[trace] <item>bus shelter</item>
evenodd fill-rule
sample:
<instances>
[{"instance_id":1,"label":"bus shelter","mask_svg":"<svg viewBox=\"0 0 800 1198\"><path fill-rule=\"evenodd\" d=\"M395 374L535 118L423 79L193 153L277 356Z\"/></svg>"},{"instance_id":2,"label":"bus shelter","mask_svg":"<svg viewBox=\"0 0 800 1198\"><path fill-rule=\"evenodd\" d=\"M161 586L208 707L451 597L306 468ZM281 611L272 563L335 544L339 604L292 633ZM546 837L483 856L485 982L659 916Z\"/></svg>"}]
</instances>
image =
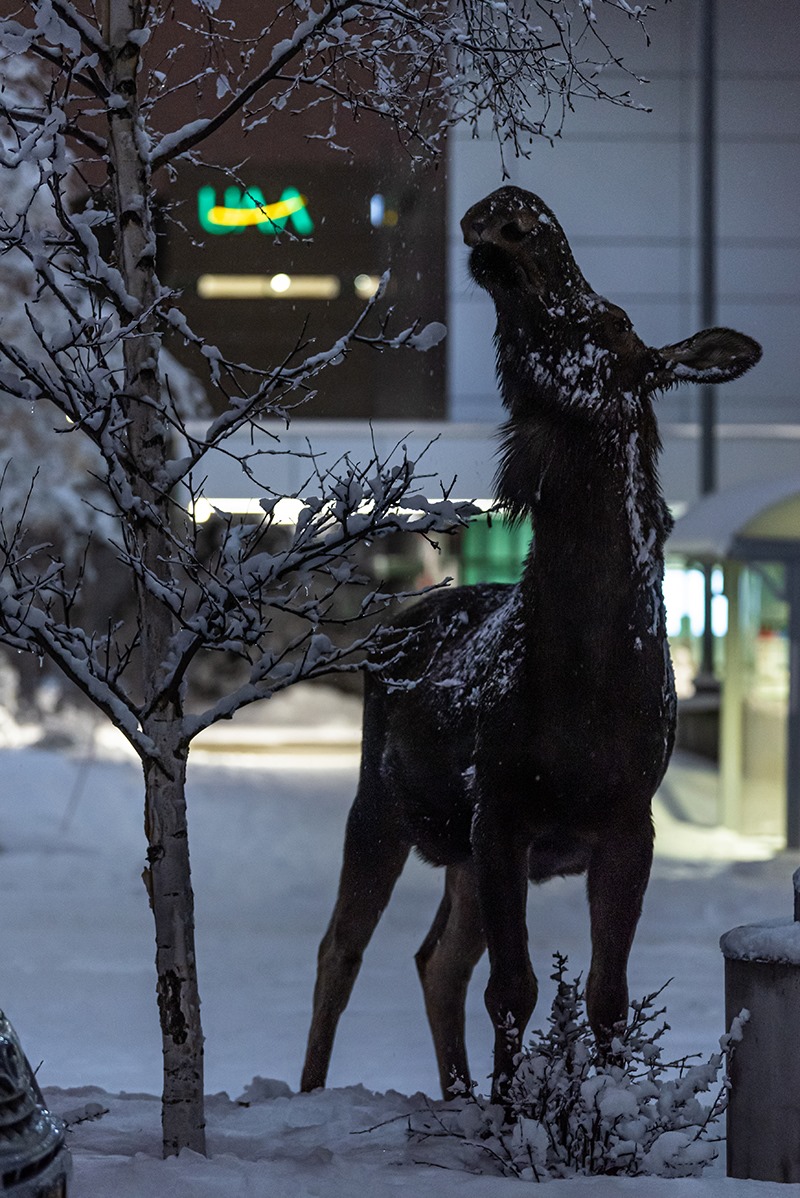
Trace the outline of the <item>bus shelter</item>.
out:
<instances>
[{"instance_id":1,"label":"bus shelter","mask_svg":"<svg viewBox=\"0 0 800 1198\"><path fill-rule=\"evenodd\" d=\"M690 564L721 564L724 572L724 592L728 601L728 625L724 644L720 731L720 821L741 832L785 837L787 848L800 848L800 474L738 486L702 498L678 519L668 549Z\"/></svg>"}]
</instances>

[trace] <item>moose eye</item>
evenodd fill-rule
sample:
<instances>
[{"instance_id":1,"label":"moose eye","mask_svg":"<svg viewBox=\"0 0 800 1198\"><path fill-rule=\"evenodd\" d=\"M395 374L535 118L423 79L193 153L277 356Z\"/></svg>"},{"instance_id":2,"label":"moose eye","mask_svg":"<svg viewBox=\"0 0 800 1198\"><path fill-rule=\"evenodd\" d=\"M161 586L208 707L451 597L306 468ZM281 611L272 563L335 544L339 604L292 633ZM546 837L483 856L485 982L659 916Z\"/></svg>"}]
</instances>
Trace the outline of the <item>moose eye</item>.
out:
<instances>
[{"instance_id":1,"label":"moose eye","mask_svg":"<svg viewBox=\"0 0 800 1198\"><path fill-rule=\"evenodd\" d=\"M611 309L608 313L608 324L613 332L617 334L623 334L628 333L633 328L629 318L621 309Z\"/></svg>"}]
</instances>

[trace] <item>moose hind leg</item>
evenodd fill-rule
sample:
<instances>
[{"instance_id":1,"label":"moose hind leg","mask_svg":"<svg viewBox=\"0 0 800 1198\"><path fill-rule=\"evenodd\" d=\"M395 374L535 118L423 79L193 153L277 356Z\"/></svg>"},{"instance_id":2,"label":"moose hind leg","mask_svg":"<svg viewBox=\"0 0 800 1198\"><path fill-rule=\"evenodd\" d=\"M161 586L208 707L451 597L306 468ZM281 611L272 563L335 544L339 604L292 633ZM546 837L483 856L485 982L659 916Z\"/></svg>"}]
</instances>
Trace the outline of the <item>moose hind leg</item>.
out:
<instances>
[{"instance_id":1,"label":"moose hind leg","mask_svg":"<svg viewBox=\"0 0 800 1198\"><path fill-rule=\"evenodd\" d=\"M469 1088L471 1084L465 1041L465 1004L468 985L473 971L485 948L485 943L474 873L470 862L447 867L444 895L429 933L415 957L434 1043L443 1097L449 1097L455 1083Z\"/></svg>"},{"instance_id":2,"label":"moose hind leg","mask_svg":"<svg viewBox=\"0 0 800 1198\"><path fill-rule=\"evenodd\" d=\"M627 964L651 868L653 852L653 831L649 818L639 827L627 827L605 836L593 851L588 870L587 885L591 919L592 959L587 984L587 1010L589 1021L599 1047L607 1051L616 1030L627 1021L628 1007Z\"/></svg>"},{"instance_id":3,"label":"moose hind leg","mask_svg":"<svg viewBox=\"0 0 800 1198\"><path fill-rule=\"evenodd\" d=\"M338 895L330 923L319 947L317 976L313 999L313 1012L301 1082L301 1090L308 1091L324 1086L338 1021L347 1004L362 961L363 954L406 861L411 846L398 838L384 820L373 795L365 798L363 788L357 796L348 818Z\"/></svg>"}]
</instances>

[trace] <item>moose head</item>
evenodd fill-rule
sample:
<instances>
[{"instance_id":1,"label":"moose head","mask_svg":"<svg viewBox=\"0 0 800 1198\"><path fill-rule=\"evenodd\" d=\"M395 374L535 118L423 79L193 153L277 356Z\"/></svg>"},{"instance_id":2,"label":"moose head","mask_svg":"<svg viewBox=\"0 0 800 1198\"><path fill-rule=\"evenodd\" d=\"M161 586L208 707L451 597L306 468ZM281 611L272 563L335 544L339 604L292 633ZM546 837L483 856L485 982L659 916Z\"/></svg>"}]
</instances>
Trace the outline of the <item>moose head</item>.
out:
<instances>
[{"instance_id":1,"label":"moose head","mask_svg":"<svg viewBox=\"0 0 800 1198\"><path fill-rule=\"evenodd\" d=\"M497 315L498 364L504 399L513 414L524 414L532 400L586 410L594 407L598 413L619 400L641 398L679 383L720 383L739 377L759 360L762 348L752 338L727 328L709 328L675 344L653 349L639 338L623 309L594 292L577 265L566 237L554 214L540 198L515 186L504 186L470 208L461 222L464 240L471 249L470 270L474 279L494 299Z\"/></svg>"}]
</instances>

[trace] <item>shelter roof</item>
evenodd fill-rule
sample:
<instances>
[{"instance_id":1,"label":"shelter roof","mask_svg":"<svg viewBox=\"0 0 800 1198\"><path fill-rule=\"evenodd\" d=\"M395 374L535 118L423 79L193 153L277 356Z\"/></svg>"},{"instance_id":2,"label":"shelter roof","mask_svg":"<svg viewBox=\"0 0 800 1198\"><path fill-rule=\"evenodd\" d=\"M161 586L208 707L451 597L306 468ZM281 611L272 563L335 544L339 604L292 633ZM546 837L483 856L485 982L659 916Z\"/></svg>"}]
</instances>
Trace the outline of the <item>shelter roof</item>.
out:
<instances>
[{"instance_id":1,"label":"shelter roof","mask_svg":"<svg viewBox=\"0 0 800 1198\"><path fill-rule=\"evenodd\" d=\"M691 506L677 521L667 549L693 558L719 560L729 557L747 557L747 544L763 546L765 542L775 542L782 558L791 546L797 545L796 553L800 556L800 473L779 478L764 479L724 490L704 497Z\"/></svg>"}]
</instances>

